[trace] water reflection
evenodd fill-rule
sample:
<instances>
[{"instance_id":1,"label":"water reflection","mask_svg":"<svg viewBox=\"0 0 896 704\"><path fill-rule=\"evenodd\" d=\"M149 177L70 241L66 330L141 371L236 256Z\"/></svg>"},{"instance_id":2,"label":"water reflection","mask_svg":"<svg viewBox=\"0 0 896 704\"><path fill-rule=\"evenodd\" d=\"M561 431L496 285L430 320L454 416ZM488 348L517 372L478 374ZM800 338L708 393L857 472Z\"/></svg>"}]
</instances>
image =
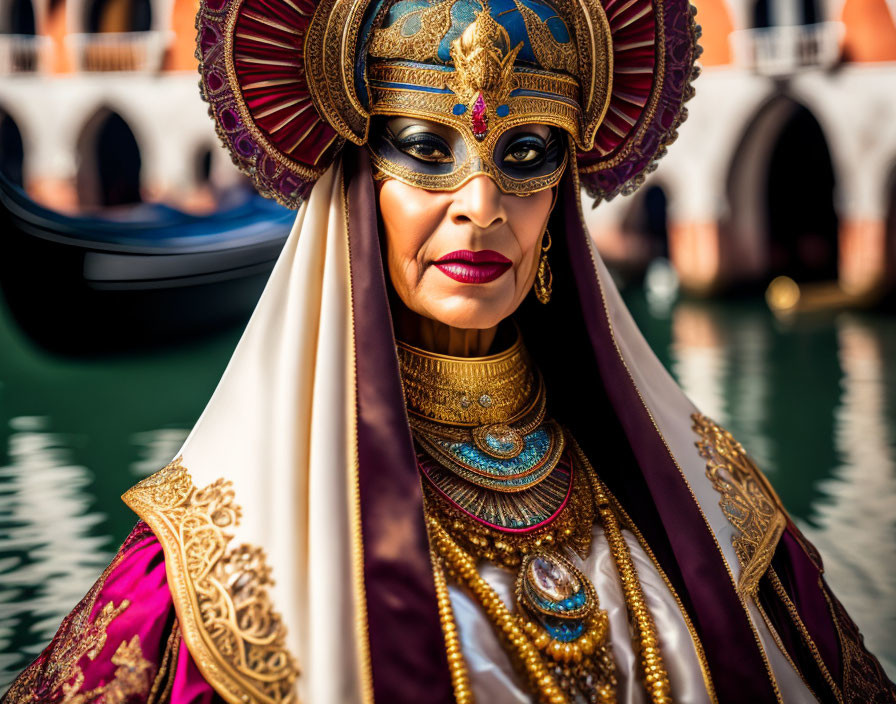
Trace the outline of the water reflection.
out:
<instances>
[{"instance_id":1,"label":"water reflection","mask_svg":"<svg viewBox=\"0 0 896 704\"><path fill-rule=\"evenodd\" d=\"M8 439L9 465L0 468L0 624L0 690L11 680L31 656L35 655L56 631L60 621L84 595L112 556L107 551L109 536L95 535L93 530L105 517L91 510L93 499L89 491L93 476L87 468L73 463L64 438L49 431L47 419L42 417L17 417L8 421L12 431Z\"/></svg>"},{"instance_id":2,"label":"water reflection","mask_svg":"<svg viewBox=\"0 0 896 704\"><path fill-rule=\"evenodd\" d=\"M819 487L825 497L814 506L811 524L804 529L823 555L828 580L863 631L869 648L888 661L883 666L891 673L896 672L896 536L896 512L893 507L896 494L896 448L892 420L887 418L885 363L894 359L896 345L886 345L888 338L858 319L845 315L838 320L839 357L842 374L842 396L835 412L834 437L839 459L831 477L819 483Z\"/></svg>"},{"instance_id":3,"label":"water reflection","mask_svg":"<svg viewBox=\"0 0 896 704\"><path fill-rule=\"evenodd\" d=\"M775 465L769 436L764 427L766 409L769 403L769 367L775 363L770 357L770 339L769 319L761 309L731 310L713 303L682 301L675 306L672 316L673 340L669 351L672 372L691 399L703 413L732 430L761 466L773 469Z\"/></svg>"},{"instance_id":4,"label":"water reflection","mask_svg":"<svg viewBox=\"0 0 896 704\"><path fill-rule=\"evenodd\" d=\"M73 359L52 355L34 346L16 326L0 298L0 693L23 666L48 643L63 616L83 597L135 523L137 517L120 501L120 495L138 479L164 465L174 456L214 388L235 345L239 327L196 343L124 357Z\"/></svg>"},{"instance_id":5,"label":"water reflection","mask_svg":"<svg viewBox=\"0 0 896 704\"><path fill-rule=\"evenodd\" d=\"M132 443L136 446L138 458L130 464L131 474L141 478L147 476L164 466L174 458L186 439L189 431L182 429L161 429L137 433L131 436Z\"/></svg>"},{"instance_id":6,"label":"water reflection","mask_svg":"<svg viewBox=\"0 0 896 704\"><path fill-rule=\"evenodd\" d=\"M896 356L896 321L884 318L867 319L854 315L800 323L796 328L778 328L763 308L682 301L673 309L667 363L687 394L702 411L730 429L774 482L797 522L819 549L826 563L826 577L864 633L868 647L879 656L890 674L896 674L896 438L888 408L895 391L886 387ZM649 332L656 321L639 319ZM831 361L838 366L832 375Z\"/></svg>"}]
</instances>

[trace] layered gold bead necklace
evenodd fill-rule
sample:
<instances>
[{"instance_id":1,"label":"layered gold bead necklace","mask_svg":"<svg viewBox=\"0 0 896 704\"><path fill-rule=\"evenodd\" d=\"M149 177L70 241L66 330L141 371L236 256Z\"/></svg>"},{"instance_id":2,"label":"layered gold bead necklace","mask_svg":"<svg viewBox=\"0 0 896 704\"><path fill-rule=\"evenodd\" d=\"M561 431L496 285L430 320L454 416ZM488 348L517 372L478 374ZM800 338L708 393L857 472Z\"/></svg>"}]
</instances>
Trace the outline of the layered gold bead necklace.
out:
<instances>
[{"instance_id":1,"label":"layered gold bead necklace","mask_svg":"<svg viewBox=\"0 0 896 704\"><path fill-rule=\"evenodd\" d=\"M600 521L616 566L630 620L632 642L639 659L639 673L650 700L657 704L671 702L669 682L652 618L609 493L571 435L546 415L545 387L519 337L507 351L486 357L461 358L436 355L399 342L398 352L409 415L417 447L440 615L455 694L459 704L474 701L447 588L450 580L464 587L482 608L519 673L524 677L537 701L549 704L615 702L617 680L607 612L600 609L596 588L573 562L573 556L586 557L591 549L593 524ZM516 573L513 608L506 604L479 572L478 562L487 561Z\"/></svg>"}]
</instances>

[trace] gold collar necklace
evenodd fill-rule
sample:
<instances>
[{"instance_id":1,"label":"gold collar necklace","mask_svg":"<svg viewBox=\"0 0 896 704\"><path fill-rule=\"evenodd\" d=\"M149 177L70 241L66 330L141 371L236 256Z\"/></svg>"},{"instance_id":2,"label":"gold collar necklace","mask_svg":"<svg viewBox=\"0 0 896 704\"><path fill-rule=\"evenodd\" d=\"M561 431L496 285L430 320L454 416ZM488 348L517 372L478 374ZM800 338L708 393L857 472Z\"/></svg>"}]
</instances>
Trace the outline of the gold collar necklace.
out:
<instances>
[{"instance_id":1,"label":"gold collar necklace","mask_svg":"<svg viewBox=\"0 0 896 704\"><path fill-rule=\"evenodd\" d=\"M565 449L565 439L559 426L545 416L545 389L519 336L508 350L487 357L463 358L435 354L399 342L398 350L410 421L416 439L425 456L421 457L421 470L440 492L464 510L498 529L525 530L552 518L568 497L571 478L568 469L558 465ZM501 508L508 500L528 508L511 521ZM486 494L504 494L504 499L485 501ZM484 514L483 502L496 507ZM505 516L510 523L495 517Z\"/></svg>"},{"instance_id":2,"label":"gold collar necklace","mask_svg":"<svg viewBox=\"0 0 896 704\"><path fill-rule=\"evenodd\" d=\"M514 344L504 351L484 357L456 357L433 353L398 341L398 355L409 413L416 418L437 423L469 428L500 423L507 424L516 423L537 402L541 383L518 333Z\"/></svg>"},{"instance_id":3,"label":"gold collar necklace","mask_svg":"<svg viewBox=\"0 0 896 704\"><path fill-rule=\"evenodd\" d=\"M563 448L562 434L556 424L545 419L545 391L542 379L535 369L518 333L516 340L508 350L484 357L463 358L436 354L402 343L397 347L411 425L421 443L435 458L447 461L461 476L477 484L502 491L517 491L527 488L550 472ZM470 473L488 479L479 482ZM527 481L515 481L525 475Z\"/></svg>"}]
</instances>

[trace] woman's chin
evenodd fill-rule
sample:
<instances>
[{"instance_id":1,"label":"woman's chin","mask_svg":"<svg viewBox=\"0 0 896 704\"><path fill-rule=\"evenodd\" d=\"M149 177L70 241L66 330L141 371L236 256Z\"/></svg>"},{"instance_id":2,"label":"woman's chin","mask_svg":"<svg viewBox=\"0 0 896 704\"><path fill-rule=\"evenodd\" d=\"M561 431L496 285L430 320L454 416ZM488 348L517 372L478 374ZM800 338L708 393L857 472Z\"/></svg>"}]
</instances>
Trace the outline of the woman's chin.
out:
<instances>
[{"instance_id":1,"label":"woman's chin","mask_svg":"<svg viewBox=\"0 0 896 704\"><path fill-rule=\"evenodd\" d=\"M427 316L441 323L455 328L466 329L489 329L494 327L513 313L512 304L503 296L499 297L483 296L477 293L477 295L454 295L447 299L443 299L436 305L431 306L427 312Z\"/></svg>"}]
</instances>

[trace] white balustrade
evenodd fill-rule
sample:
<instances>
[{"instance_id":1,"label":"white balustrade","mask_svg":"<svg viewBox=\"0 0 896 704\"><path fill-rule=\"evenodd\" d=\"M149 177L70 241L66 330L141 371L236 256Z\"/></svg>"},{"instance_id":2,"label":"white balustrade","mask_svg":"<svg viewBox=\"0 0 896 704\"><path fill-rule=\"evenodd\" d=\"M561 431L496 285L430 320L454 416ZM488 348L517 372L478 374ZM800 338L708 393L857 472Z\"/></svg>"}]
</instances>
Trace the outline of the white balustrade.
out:
<instances>
[{"instance_id":1,"label":"white balustrade","mask_svg":"<svg viewBox=\"0 0 896 704\"><path fill-rule=\"evenodd\" d=\"M71 52L76 69L82 71L122 71L153 72L161 70L165 52L174 36L173 32L154 31L126 32L85 33L71 34L66 37L66 42Z\"/></svg>"},{"instance_id":2,"label":"white balustrade","mask_svg":"<svg viewBox=\"0 0 896 704\"><path fill-rule=\"evenodd\" d=\"M823 22L809 25L776 26L733 31L730 36L735 63L769 76L782 76L810 68L829 68L840 60L840 48L844 29L841 22Z\"/></svg>"},{"instance_id":3,"label":"white balustrade","mask_svg":"<svg viewBox=\"0 0 896 704\"><path fill-rule=\"evenodd\" d=\"M45 71L49 69L52 55L52 41L48 36L11 34L0 34L0 75L5 75L13 73Z\"/></svg>"}]
</instances>

